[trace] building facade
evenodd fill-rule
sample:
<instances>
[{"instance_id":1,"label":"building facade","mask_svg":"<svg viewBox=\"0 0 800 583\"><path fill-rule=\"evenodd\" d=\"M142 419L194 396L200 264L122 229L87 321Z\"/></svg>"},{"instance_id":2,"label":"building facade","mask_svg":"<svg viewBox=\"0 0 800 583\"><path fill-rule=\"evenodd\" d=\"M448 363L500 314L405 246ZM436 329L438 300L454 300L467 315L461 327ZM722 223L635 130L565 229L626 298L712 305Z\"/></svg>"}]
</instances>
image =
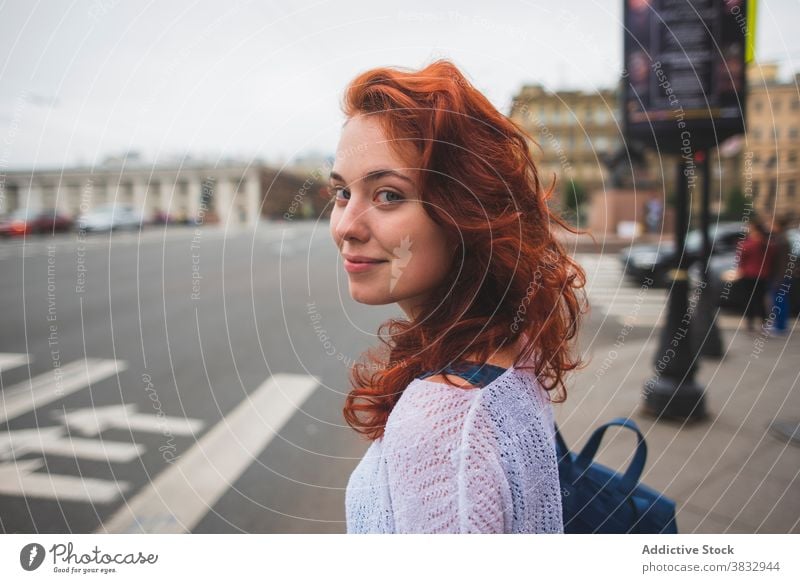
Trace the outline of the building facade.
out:
<instances>
[{"instance_id":1,"label":"building facade","mask_svg":"<svg viewBox=\"0 0 800 583\"><path fill-rule=\"evenodd\" d=\"M604 160L620 148L622 141L622 129L617 120L618 101L616 92L610 89L603 89L593 92L571 91L550 92L537 85L529 85L523 87L513 101L510 118L520 124L539 145L532 144L531 151L540 171L540 175L545 185L549 186L554 174L559 182L573 180L589 192L610 188L609 173Z\"/></svg>"},{"instance_id":2,"label":"building facade","mask_svg":"<svg viewBox=\"0 0 800 583\"><path fill-rule=\"evenodd\" d=\"M265 200L269 199L272 209L288 208L303 186L303 178L287 172L281 173L262 165L242 163L215 164L186 163L177 165L137 166L104 166L92 168L75 168L9 171L4 174L3 191L0 197L0 215L22 208L43 209L55 208L67 216L75 217L100 205L112 203L133 206L148 221L167 215L171 220L239 225L254 225L265 212Z\"/></svg>"},{"instance_id":3,"label":"building facade","mask_svg":"<svg viewBox=\"0 0 800 583\"><path fill-rule=\"evenodd\" d=\"M753 206L759 217L768 222L774 217L787 217L795 221L800 216L800 117L800 72L791 82L779 82L777 65L767 64L752 69L748 75L749 94L747 106L747 131L745 135L745 149L743 169L743 190L746 197L752 196Z\"/></svg>"}]
</instances>

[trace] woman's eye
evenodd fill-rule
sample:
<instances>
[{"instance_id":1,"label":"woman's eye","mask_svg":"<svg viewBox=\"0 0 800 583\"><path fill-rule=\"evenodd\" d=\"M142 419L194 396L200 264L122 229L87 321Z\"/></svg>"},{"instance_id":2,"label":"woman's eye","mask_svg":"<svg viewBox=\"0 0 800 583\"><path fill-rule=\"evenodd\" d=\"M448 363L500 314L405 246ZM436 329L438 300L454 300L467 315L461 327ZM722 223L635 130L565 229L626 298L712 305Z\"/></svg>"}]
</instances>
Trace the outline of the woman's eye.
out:
<instances>
[{"instance_id":1,"label":"woman's eye","mask_svg":"<svg viewBox=\"0 0 800 583\"><path fill-rule=\"evenodd\" d=\"M378 193L378 202L383 203L392 203L399 202L404 200L403 196L393 191L387 190L383 190Z\"/></svg>"},{"instance_id":2,"label":"woman's eye","mask_svg":"<svg viewBox=\"0 0 800 583\"><path fill-rule=\"evenodd\" d=\"M329 190L333 199L336 201L345 201L349 200L350 196L350 192L342 187L340 186L330 186Z\"/></svg>"}]
</instances>

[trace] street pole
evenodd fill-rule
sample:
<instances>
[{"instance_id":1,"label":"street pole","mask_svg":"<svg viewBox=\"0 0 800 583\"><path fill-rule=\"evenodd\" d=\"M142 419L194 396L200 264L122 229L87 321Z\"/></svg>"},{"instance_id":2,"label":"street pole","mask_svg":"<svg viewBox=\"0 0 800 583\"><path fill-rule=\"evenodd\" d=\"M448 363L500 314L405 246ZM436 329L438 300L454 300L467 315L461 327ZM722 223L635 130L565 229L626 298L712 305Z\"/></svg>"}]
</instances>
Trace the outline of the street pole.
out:
<instances>
[{"instance_id":1,"label":"street pole","mask_svg":"<svg viewBox=\"0 0 800 583\"><path fill-rule=\"evenodd\" d=\"M689 331L690 314L688 297L689 285L685 244L688 221L688 168L684 169L684 157L679 157L677 165L676 186L675 262L674 269L670 272L672 283L669 293L667 323L663 329L655 359L655 375L646 382L643 390L644 410L660 419L697 420L706 417L704 393L704 388L695 382L696 362Z\"/></svg>"},{"instance_id":2,"label":"street pole","mask_svg":"<svg viewBox=\"0 0 800 583\"><path fill-rule=\"evenodd\" d=\"M700 355L712 358L721 358L723 354L723 344L716 321L719 308L715 304L715 299L718 295L719 290L712 289L715 283L709 281L708 273L711 254L710 221L710 188L711 180L709 154L710 150L702 150L697 152L696 159L702 171L703 181L701 213L701 229L703 240L701 262L701 273L702 279L700 283L699 298L697 309L691 321L691 333L693 344Z\"/></svg>"}]
</instances>

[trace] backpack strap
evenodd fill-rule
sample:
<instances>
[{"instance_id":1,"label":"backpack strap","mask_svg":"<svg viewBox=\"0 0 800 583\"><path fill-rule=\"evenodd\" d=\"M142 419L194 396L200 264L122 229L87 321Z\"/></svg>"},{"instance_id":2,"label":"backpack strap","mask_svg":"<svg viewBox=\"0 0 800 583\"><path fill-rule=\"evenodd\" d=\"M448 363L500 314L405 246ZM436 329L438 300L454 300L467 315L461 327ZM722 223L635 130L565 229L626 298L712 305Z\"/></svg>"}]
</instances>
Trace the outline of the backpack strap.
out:
<instances>
[{"instance_id":1,"label":"backpack strap","mask_svg":"<svg viewBox=\"0 0 800 583\"><path fill-rule=\"evenodd\" d=\"M427 371L417 377L421 379L438 374L449 374L460 377L476 387L482 387L489 384L505 373L507 369L486 363L476 363L465 361L448 366L438 371Z\"/></svg>"},{"instance_id":2,"label":"backpack strap","mask_svg":"<svg viewBox=\"0 0 800 583\"><path fill-rule=\"evenodd\" d=\"M638 442L634 457L628 468L622 476L621 485L625 492L632 492L637 486L647 458L647 447L644 437L633 419L620 417L604 424L595 430L582 450L575 459L575 463L581 468L586 468L592 463L606 429L613 426L625 427L636 433Z\"/></svg>"}]
</instances>

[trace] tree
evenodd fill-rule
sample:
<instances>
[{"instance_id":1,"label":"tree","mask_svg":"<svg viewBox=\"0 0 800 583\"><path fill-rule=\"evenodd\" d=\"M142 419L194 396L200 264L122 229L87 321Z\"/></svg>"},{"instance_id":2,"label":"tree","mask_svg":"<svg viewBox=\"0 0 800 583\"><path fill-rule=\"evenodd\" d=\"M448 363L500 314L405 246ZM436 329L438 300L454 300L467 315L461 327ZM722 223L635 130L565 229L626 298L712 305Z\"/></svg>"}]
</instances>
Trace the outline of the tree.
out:
<instances>
[{"instance_id":1,"label":"tree","mask_svg":"<svg viewBox=\"0 0 800 583\"><path fill-rule=\"evenodd\" d=\"M562 191L562 195L564 206L564 208L577 212L579 208L587 202L588 196L586 191L582 184L572 179L568 179L564 184Z\"/></svg>"},{"instance_id":2,"label":"tree","mask_svg":"<svg viewBox=\"0 0 800 583\"><path fill-rule=\"evenodd\" d=\"M740 220L744 215L747 204L747 200L740 187L730 189L725 200L725 206L724 213L727 219L732 220Z\"/></svg>"},{"instance_id":3,"label":"tree","mask_svg":"<svg viewBox=\"0 0 800 583\"><path fill-rule=\"evenodd\" d=\"M565 181L562 190L562 206L565 218L578 225L584 223L585 206L588 201L588 193L582 184L572 179Z\"/></svg>"}]
</instances>

